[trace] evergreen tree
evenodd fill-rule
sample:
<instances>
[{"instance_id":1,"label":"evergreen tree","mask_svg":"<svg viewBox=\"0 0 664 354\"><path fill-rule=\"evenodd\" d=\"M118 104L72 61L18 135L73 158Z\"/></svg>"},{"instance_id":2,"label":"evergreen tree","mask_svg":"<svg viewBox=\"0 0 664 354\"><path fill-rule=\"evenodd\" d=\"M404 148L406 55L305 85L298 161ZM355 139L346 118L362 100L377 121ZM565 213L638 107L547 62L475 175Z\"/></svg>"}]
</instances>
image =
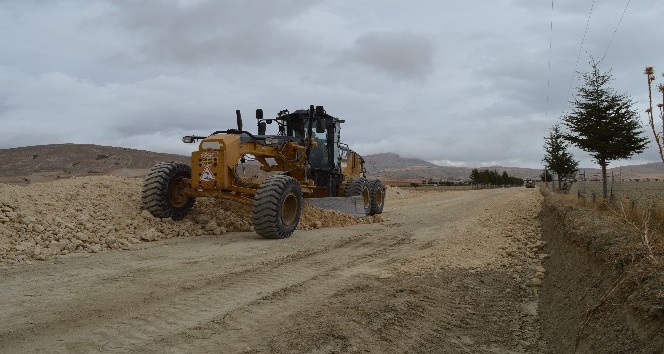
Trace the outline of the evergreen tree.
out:
<instances>
[{"instance_id":1,"label":"evergreen tree","mask_svg":"<svg viewBox=\"0 0 664 354\"><path fill-rule=\"evenodd\" d=\"M553 177L549 170L546 170L540 174L540 180L546 182L551 182L553 178Z\"/></svg>"},{"instance_id":2,"label":"evergreen tree","mask_svg":"<svg viewBox=\"0 0 664 354\"><path fill-rule=\"evenodd\" d=\"M479 185L481 182L481 178L479 170L475 168L473 169L472 169L470 177L471 183L474 185Z\"/></svg>"},{"instance_id":3,"label":"evergreen tree","mask_svg":"<svg viewBox=\"0 0 664 354\"><path fill-rule=\"evenodd\" d=\"M558 175L558 189L561 189L562 180L574 174L578 169L578 161L574 160L572 154L568 151L569 143L565 140L565 136L562 132L559 125L555 124L551 130L548 137L545 137L545 142L544 146L545 154L543 161L547 169L552 171Z\"/></svg>"},{"instance_id":4,"label":"evergreen tree","mask_svg":"<svg viewBox=\"0 0 664 354\"><path fill-rule=\"evenodd\" d=\"M601 167L603 182L603 197L607 199L607 178L606 169L610 161L628 158L643 151L647 144L648 139L644 137L641 125L637 118L638 114L633 108L633 101L625 94L618 94L608 85L612 78L610 72L601 73L598 68L598 63L591 61L592 71L582 74L586 84L579 88L573 103L574 107L572 113L566 115L562 118L565 126L570 130L571 134L565 135L566 139L583 150L589 152Z\"/></svg>"}]
</instances>

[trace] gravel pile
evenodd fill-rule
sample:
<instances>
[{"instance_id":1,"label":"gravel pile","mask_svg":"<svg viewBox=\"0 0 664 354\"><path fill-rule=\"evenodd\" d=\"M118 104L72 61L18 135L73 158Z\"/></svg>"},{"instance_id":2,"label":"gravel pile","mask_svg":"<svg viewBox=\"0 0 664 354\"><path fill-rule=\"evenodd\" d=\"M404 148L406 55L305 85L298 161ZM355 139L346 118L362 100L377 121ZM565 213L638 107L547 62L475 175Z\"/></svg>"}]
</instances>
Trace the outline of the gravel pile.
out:
<instances>
[{"instance_id":1,"label":"gravel pile","mask_svg":"<svg viewBox=\"0 0 664 354\"><path fill-rule=\"evenodd\" d=\"M82 252L95 253L110 250L128 250L141 243L176 237L185 237L205 235L221 235L227 232L244 231L254 231L251 222L251 207L237 202L204 198L198 199L191 214L184 219L176 222L170 219L157 219L141 208L141 195L142 179L106 176L76 178L22 186L0 184L0 263L21 263L33 260L44 260L51 256ZM321 209L305 203L302 218L297 229L310 229L378 222L382 221L381 216L357 218L337 212Z\"/></svg>"},{"instance_id":2,"label":"gravel pile","mask_svg":"<svg viewBox=\"0 0 664 354\"><path fill-rule=\"evenodd\" d=\"M412 197L418 193L416 192L405 189L402 189L398 187L394 186L388 186L390 185L386 186L386 200L391 199L407 199Z\"/></svg>"}]
</instances>

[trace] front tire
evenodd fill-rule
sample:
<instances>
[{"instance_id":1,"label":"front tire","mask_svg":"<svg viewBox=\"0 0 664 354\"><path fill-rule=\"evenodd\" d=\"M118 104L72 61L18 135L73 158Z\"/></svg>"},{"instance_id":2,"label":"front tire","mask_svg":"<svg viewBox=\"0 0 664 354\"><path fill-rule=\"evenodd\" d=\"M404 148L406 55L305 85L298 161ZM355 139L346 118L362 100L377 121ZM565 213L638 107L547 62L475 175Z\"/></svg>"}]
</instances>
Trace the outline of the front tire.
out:
<instances>
[{"instance_id":1,"label":"front tire","mask_svg":"<svg viewBox=\"0 0 664 354\"><path fill-rule=\"evenodd\" d=\"M366 178L362 177L356 178L350 180L347 185L345 191L345 197L361 196L362 205L365 215L370 215L371 209L371 193L369 184Z\"/></svg>"},{"instance_id":2,"label":"front tire","mask_svg":"<svg viewBox=\"0 0 664 354\"><path fill-rule=\"evenodd\" d=\"M303 202L301 189L298 182L292 177L284 175L276 175L270 177L263 182L258 189L254 198L252 214L252 220L256 233L263 238L274 239L280 239L288 237L294 232L300 220Z\"/></svg>"},{"instance_id":3,"label":"front tire","mask_svg":"<svg viewBox=\"0 0 664 354\"><path fill-rule=\"evenodd\" d=\"M195 202L195 198L185 195L184 190L188 185L186 181L191 178L191 167L185 164L177 162L164 162L156 165L150 169L144 181L142 192L142 203L143 209L147 210L154 216L160 218L170 218L177 220L184 218L192 208Z\"/></svg>"}]
</instances>

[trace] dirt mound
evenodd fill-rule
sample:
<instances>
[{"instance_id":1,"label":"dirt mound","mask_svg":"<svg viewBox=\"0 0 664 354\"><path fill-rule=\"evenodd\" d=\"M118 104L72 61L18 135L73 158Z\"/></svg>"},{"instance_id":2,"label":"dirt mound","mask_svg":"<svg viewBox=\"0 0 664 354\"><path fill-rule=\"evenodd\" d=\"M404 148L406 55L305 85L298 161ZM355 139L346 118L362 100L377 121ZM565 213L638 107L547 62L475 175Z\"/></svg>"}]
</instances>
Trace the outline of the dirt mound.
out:
<instances>
[{"instance_id":1,"label":"dirt mound","mask_svg":"<svg viewBox=\"0 0 664 354\"><path fill-rule=\"evenodd\" d=\"M418 193L411 191L394 186L388 186L390 185L386 186L386 198L395 199L407 199L412 197Z\"/></svg>"},{"instance_id":2,"label":"dirt mound","mask_svg":"<svg viewBox=\"0 0 664 354\"><path fill-rule=\"evenodd\" d=\"M47 183L38 183L26 186L0 185L0 262L5 263L25 262L36 259L43 260L50 256L84 252L93 253L109 250L130 249L140 243L176 237L186 237L200 235L218 235L235 231L252 231L250 206L231 201L204 199L199 199L190 215L183 220L175 222L170 219L157 219L141 208L141 195L142 179L112 176L74 178ZM315 207L305 203L299 229L308 229L369 223L383 221L380 217L355 218L348 215Z\"/></svg>"}]
</instances>

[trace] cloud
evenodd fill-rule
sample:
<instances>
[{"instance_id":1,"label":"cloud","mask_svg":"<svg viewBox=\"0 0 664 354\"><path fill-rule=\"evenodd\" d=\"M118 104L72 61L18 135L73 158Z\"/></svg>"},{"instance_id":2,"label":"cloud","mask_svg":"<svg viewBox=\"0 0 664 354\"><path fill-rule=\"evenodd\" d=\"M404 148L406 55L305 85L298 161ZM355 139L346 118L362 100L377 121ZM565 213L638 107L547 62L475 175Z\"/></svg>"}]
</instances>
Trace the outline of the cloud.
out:
<instances>
[{"instance_id":1,"label":"cloud","mask_svg":"<svg viewBox=\"0 0 664 354\"><path fill-rule=\"evenodd\" d=\"M35 78L13 77L6 80L14 85L0 89L5 109L1 117L0 147L53 143L79 142L84 143L91 142L110 145L120 142L127 143L127 147L163 147L165 143L154 140L142 141L144 137L179 136L199 130L215 130L216 96L206 94L210 89L207 83L196 82L176 77L161 77L125 85L114 84L100 85L62 73L55 72L41 75ZM187 88L188 94L183 94L183 88Z\"/></svg>"},{"instance_id":2,"label":"cloud","mask_svg":"<svg viewBox=\"0 0 664 354\"><path fill-rule=\"evenodd\" d=\"M297 55L302 49L302 44L297 33L290 32L285 25L294 20L309 8L316 5L318 1L301 0L271 1L248 0L238 1L227 0L213 1L173 1L151 0L142 1L119 0L108 2L114 7L113 16L116 26L134 37L136 44L131 53L124 53L148 64L157 63L161 64L168 63L188 65L215 65L222 66L230 64L248 65L263 64L282 61Z\"/></svg>"},{"instance_id":3,"label":"cloud","mask_svg":"<svg viewBox=\"0 0 664 354\"><path fill-rule=\"evenodd\" d=\"M447 163L475 166L485 161L534 167L541 165L543 137L568 105L566 100L572 78L590 4L569 0L557 1L552 15L550 4L521 0L499 0L478 6L422 0L411 3L395 0L292 0L274 1L252 0L52 0L0 0L0 42L4 43L0 65L0 147L63 142L81 142L123 146L172 152L190 148L179 141L182 134L203 134L235 126L234 109L242 109L247 129L254 130L253 110L262 107L268 116L286 108L292 110L323 104L331 114L347 119L342 131L343 139L362 154L392 151L402 155ZM644 110L647 97L643 67L653 64L659 74L664 49L655 36L664 8L654 0L643 0L645 4L631 5L601 67L615 72L614 88L635 98L639 112ZM587 51L598 59L604 53L625 4L596 3L577 70L587 70ZM651 148L638 158L658 160L657 152ZM585 152L576 152L577 158L589 160ZM554 22L553 37L550 32L550 19Z\"/></svg>"},{"instance_id":4,"label":"cloud","mask_svg":"<svg viewBox=\"0 0 664 354\"><path fill-rule=\"evenodd\" d=\"M396 79L405 80L423 80L434 70L434 60L435 46L433 41L426 36L405 32L371 32L358 37L353 46L340 55L340 62L353 63L367 66Z\"/></svg>"}]
</instances>

